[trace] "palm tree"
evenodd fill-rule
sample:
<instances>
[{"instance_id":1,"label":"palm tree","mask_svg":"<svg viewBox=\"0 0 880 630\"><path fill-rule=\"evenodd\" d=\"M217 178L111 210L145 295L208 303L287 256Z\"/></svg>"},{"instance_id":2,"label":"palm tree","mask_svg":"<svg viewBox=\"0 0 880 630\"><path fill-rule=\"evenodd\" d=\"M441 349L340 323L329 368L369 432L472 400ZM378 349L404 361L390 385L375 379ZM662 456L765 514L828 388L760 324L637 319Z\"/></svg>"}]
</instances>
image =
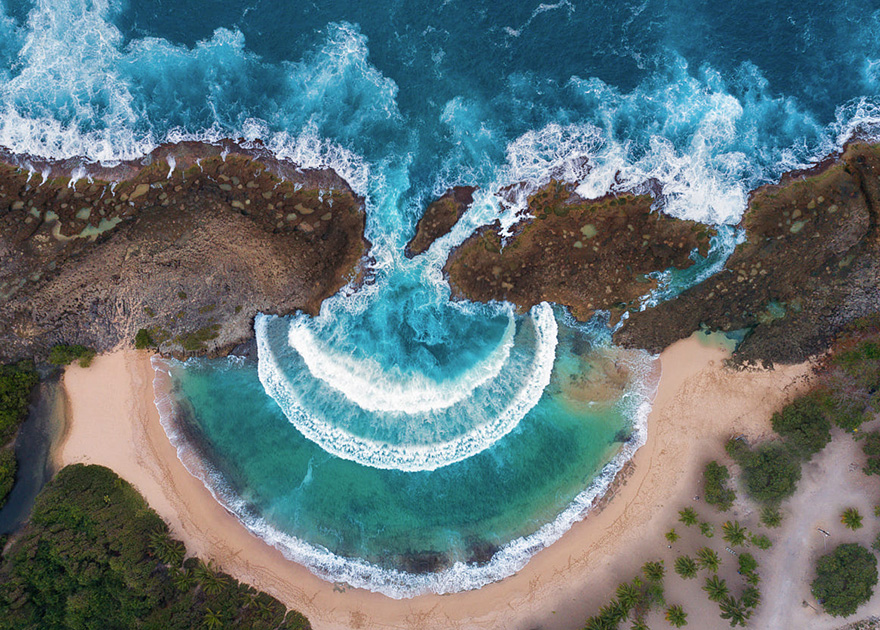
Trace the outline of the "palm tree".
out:
<instances>
[{"instance_id":1,"label":"palm tree","mask_svg":"<svg viewBox=\"0 0 880 630\"><path fill-rule=\"evenodd\" d=\"M663 579L665 572L664 562L662 560L658 561L652 561L646 562L642 569L645 578L651 581L659 581Z\"/></svg>"},{"instance_id":2,"label":"palm tree","mask_svg":"<svg viewBox=\"0 0 880 630\"><path fill-rule=\"evenodd\" d=\"M720 602L729 594L729 590L725 580L720 578L716 574L706 580L703 590L707 592L709 599L714 602Z\"/></svg>"},{"instance_id":3,"label":"palm tree","mask_svg":"<svg viewBox=\"0 0 880 630\"><path fill-rule=\"evenodd\" d=\"M703 547L697 551L697 561L701 567L707 569L713 573L717 573L720 563L720 559L717 553L713 550L707 547Z\"/></svg>"},{"instance_id":4,"label":"palm tree","mask_svg":"<svg viewBox=\"0 0 880 630\"><path fill-rule=\"evenodd\" d=\"M206 608L203 624L208 630L218 630L223 627L223 621L219 614L208 608Z\"/></svg>"},{"instance_id":5,"label":"palm tree","mask_svg":"<svg viewBox=\"0 0 880 630\"><path fill-rule=\"evenodd\" d=\"M189 592L195 584L195 578L190 570L184 569L175 569L171 575L172 582L177 589L182 592Z\"/></svg>"},{"instance_id":6,"label":"palm tree","mask_svg":"<svg viewBox=\"0 0 880 630\"><path fill-rule=\"evenodd\" d=\"M621 605L628 611L632 610L637 605L641 599L641 591L637 584L624 582L617 587L616 594Z\"/></svg>"},{"instance_id":7,"label":"palm tree","mask_svg":"<svg viewBox=\"0 0 880 630\"><path fill-rule=\"evenodd\" d=\"M584 626L584 630L617 630L618 626L618 622L613 621L609 618L601 615L597 615L589 618Z\"/></svg>"},{"instance_id":8,"label":"palm tree","mask_svg":"<svg viewBox=\"0 0 880 630\"><path fill-rule=\"evenodd\" d=\"M856 508L848 508L841 513L841 521L845 526L854 531L863 527L863 518Z\"/></svg>"},{"instance_id":9,"label":"palm tree","mask_svg":"<svg viewBox=\"0 0 880 630\"><path fill-rule=\"evenodd\" d=\"M173 539L166 530L158 529L150 533L149 540L150 552L164 564L171 566L179 566L183 561L186 551L184 544L180 541Z\"/></svg>"},{"instance_id":10,"label":"palm tree","mask_svg":"<svg viewBox=\"0 0 880 630\"><path fill-rule=\"evenodd\" d=\"M605 618L615 623L615 627L621 621L627 617L629 610L623 606L619 600L610 600L612 601L599 609L599 617Z\"/></svg>"},{"instance_id":11,"label":"palm tree","mask_svg":"<svg viewBox=\"0 0 880 630\"><path fill-rule=\"evenodd\" d=\"M667 608L665 617L668 622L676 628L680 628L687 625L687 614L684 610L681 605L673 605Z\"/></svg>"},{"instance_id":12,"label":"palm tree","mask_svg":"<svg viewBox=\"0 0 880 630\"><path fill-rule=\"evenodd\" d=\"M761 595L759 590L754 586L749 586L743 591L740 602L747 608L753 609L760 603Z\"/></svg>"},{"instance_id":13,"label":"palm tree","mask_svg":"<svg viewBox=\"0 0 880 630\"><path fill-rule=\"evenodd\" d=\"M714 528L712 524L707 522L702 522L700 525L701 534L708 538L712 538L714 535Z\"/></svg>"},{"instance_id":14,"label":"palm tree","mask_svg":"<svg viewBox=\"0 0 880 630\"><path fill-rule=\"evenodd\" d=\"M197 566L195 571L196 577L204 591L210 595L215 595L220 593L225 588L227 581L225 577L217 573L212 564L205 564L201 561Z\"/></svg>"},{"instance_id":15,"label":"palm tree","mask_svg":"<svg viewBox=\"0 0 880 630\"><path fill-rule=\"evenodd\" d=\"M633 621L632 627L631 625L631 630L651 630L643 618L638 618Z\"/></svg>"},{"instance_id":16,"label":"palm tree","mask_svg":"<svg viewBox=\"0 0 880 630\"><path fill-rule=\"evenodd\" d=\"M696 576L698 567L695 561L687 555L684 555L677 558L674 564L674 571L683 578L688 579L694 578Z\"/></svg>"},{"instance_id":17,"label":"palm tree","mask_svg":"<svg viewBox=\"0 0 880 630\"><path fill-rule=\"evenodd\" d=\"M698 515L696 511L691 507L687 507L679 511L679 521L685 525L689 527L697 524L698 520Z\"/></svg>"},{"instance_id":18,"label":"palm tree","mask_svg":"<svg viewBox=\"0 0 880 630\"><path fill-rule=\"evenodd\" d=\"M672 529L665 534L666 539L671 543L675 543L676 541L680 539L680 536L673 527Z\"/></svg>"},{"instance_id":19,"label":"palm tree","mask_svg":"<svg viewBox=\"0 0 880 630\"><path fill-rule=\"evenodd\" d=\"M729 620L731 627L735 627L738 625L746 626L746 622L750 615L745 606L739 601L729 596L720 603L721 617L723 619Z\"/></svg>"},{"instance_id":20,"label":"palm tree","mask_svg":"<svg viewBox=\"0 0 880 630\"><path fill-rule=\"evenodd\" d=\"M727 520L722 526L724 540L728 542L732 545L741 546L746 542L748 534L748 530L737 521L735 520L732 522Z\"/></svg>"},{"instance_id":21,"label":"palm tree","mask_svg":"<svg viewBox=\"0 0 880 630\"><path fill-rule=\"evenodd\" d=\"M762 508L760 519L762 523L768 527L774 528L780 526L782 521L782 513L776 506L766 506Z\"/></svg>"}]
</instances>

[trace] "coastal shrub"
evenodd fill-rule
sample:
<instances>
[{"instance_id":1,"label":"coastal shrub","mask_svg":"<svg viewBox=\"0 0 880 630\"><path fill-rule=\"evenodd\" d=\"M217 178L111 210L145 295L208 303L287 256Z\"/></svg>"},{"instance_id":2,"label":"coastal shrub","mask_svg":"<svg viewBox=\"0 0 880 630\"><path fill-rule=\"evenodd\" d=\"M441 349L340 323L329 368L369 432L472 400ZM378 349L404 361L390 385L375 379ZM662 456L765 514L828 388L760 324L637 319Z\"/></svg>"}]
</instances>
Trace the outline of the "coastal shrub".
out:
<instances>
[{"instance_id":1,"label":"coastal shrub","mask_svg":"<svg viewBox=\"0 0 880 630\"><path fill-rule=\"evenodd\" d=\"M749 538L750 542L754 545L761 550L767 550L772 546L772 542L770 540L766 535L762 534L757 535L753 534Z\"/></svg>"},{"instance_id":2,"label":"coastal shrub","mask_svg":"<svg viewBox=\"0 0 880 630\"><path fill-rule=\"evenodd\" d=\"M740 459L746 490L750 497L760 502L777 503L793 494L801 475L800 463L790 450L780 443L766 443L744 454Z\"/></svg>"},{"instance_id":3,"label":"coastal shrub","mask_svg":"<svg viewBox=\"0 0 880 630\"><path fill-rule=\"evenodd\" d=\"M706 538L710 538L714 537L714 527L711 523L707 522L700 522L700 531Z\"/></svg>"},{"instance_id":4,"label":"coastal shrub","mask_svg":"<svg viewBox=\"0 0 880 630\"><path fill-rule=\"evenodd\" d=\"M0 451L0 509L4 506L7 498L13 487L17 465L14 453L11 448L5 448Z\"/></svg>"},{"instance_id":5,"label":"coastal shrub","mask_svg":"<svg viewBox=\"0 0 880 630\"><path fill-rule=\"evenodd\" d=\"M188 630L222 622L222 627L252 630L306 630L311 627L302 615L288 613L279 601L238 582L191 557L180 565L182 546L168 536L167 526L130 484L105 467L78 464L62 469L37 497L31 519L4 558L0 570L0 630L37 629L116 629L131 628Z\"/></svg>"},{"instance_id":6,"label":"coastal shrub","mask_svg":"<svg viewBox=\"0 0 880 630\"><path fill-rule=\"evenodd\" d=\"M66 366L76 360L81 367L89 367L96 354L96 350L77 344L73 345L59 344L50 349L49 362L55 365Z\"/></svg>"},{"instance_id":7,"label":"coastal shrub","mask_svg":"<svg viewBox=\"0 0 880 630\"><path fill-rule=\"evenodd\" d=\"M862 470L868 475L880 475L880 432L874 431L864 435L862 447L863 451L867 457L867 464Z\"/></svg>"},{"instance_id":8,"label":"coastal shrub","mask_svg":"<svg viewBox=\"0 0 880 630\"><path fill-rule=\"evenodd\" d=\"M730 473L726 466L721 465L714 461L709 461L704 470L704 492L706 502L714 506L721 511L726 511L730 509L736 497L734 490L728 487L727 483L730 477Z\"/></svg>"},{"instance_id":9,"label":"coastal shrub","mask_svg":"<svg viewBox=\"0 0 880 630\"><path fill-rule=\"evenodd\" d=\"M135 349L148 349L156 347L156 343L148 330L142 328L136 333L135 340Z\"/></svg>"},{"instance_id":10,"label":"coastal shrub","mask_svg":"<svg viewBox=\"0 0 880 630\"><path fill-rule=\"evenodd\" d=\"M32 392L39 380L32 363L28 362L21 362L16 364L0 366L0 446L7 444L14 436L20 424L27 416L29 403Z\"/></svg>"},{"instance_id":11,"label":"coastal shrub","mask_svg":"<svg viewBox=\"0 0 880 630\"><path fill-rule=\"evenodd\" d=\"M738 572L745 577L750 584L757 584L759 580L757 572L758 564L753 555L747 552L745 552L738 555Z\"/></svg>"},{"instance_id":12,"label":"coastal shrub","mask_svg":"<svg viewBox=\"0 0 880 630\"><path fill-rule=\"evenodd\" d=\"M771 419L772 427L786 442L794 452L806 459L823 449L831 439L830 429L831 425L824 411L814 395L806 395L795 400L784 407L781 411L774 413Z\"/></svg>"},{"instance_id":13,"label":"coastal shrub","mask_svg":"<svg viewBox=\"0 0 880 630\"><path fill-rule=\"evenodd\" d=\"M877 559L869 550L856 543L847 543L839 546L832 552L819 558L816 567L816 576L811 585L812 592L826 612L834 616L847 616L853 614L860 605L870 599L878 580Z\"/></svg>"}]
</instances>

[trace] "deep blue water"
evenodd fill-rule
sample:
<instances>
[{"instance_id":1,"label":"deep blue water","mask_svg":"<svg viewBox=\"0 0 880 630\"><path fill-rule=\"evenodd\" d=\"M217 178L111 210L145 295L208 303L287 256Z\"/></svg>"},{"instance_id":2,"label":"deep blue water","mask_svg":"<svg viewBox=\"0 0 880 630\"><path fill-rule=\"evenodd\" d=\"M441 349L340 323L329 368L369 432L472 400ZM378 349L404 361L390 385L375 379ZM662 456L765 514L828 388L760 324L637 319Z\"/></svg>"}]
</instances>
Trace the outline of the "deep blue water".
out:
<instances>
[{"instance_id":1,"label":"deep blue water","mask_svg":"<svg viewBox=\"0 0 880 630\"><path fill-rule=\"evenodd\" d=\"M838 149L853 133L880 136L880 2L865 0L830 2L519 2L321 2L199 0L0 0L0 144L20 153L108 161L138 157L165 141L230 137L264 141L280 155L307 167L332 166L366 199L376 283L328 299L317 318L258 319L259 366L204 362L172 369L175 392L209 463L196 464L194 445L179 441L182 454L251 526L320 573L397 595L471 588L514 571L541 545L552 541L579 515L581 494L601 487L592 476L621 458L620 435L640 433L634 414L646 392L639 369L626 373L598 416L586 400L567 404L572 384L593 374L593 363L579 364L585 351L614 356L600 318L581 329L547 304L517 317L508 305L451 304L440 270L449 250L478 227L499 218L506 229L516 221L530 191L554 178L573 182L582 196L658 188L657 211L725 226L710 259L689 272L668 271L668 288L644 299L647 307L719 268L734 241L749 190ZM450 234L413 262L404 258L403 249L426 202L453 184L479 185L473 206ZM436 551L448 561L463 561L486 543L501 549L487 566L464 565L431 579L389 573L376 559ZM458 489L478 502L496 473L513 484L480 514L462 500L444 503L443 484L454 484L456 470L472 484ZM291 490L307 479L341 493L336 504L296 497ZM544 450L570 464L556 469L502 453L534 453ZM398 530L361 536L358 528L390 514ZM571 429L581 455L563 454L553 436ZM272 434L277 448L259 448L241 436ZM500 187L525 181L517 197L495 196ZM394 507L415 495L416 518ZM266 477L288 461L292 477ZM311 466L317 452L332 465ZM431 492L411 493L423 479Z\"/></svg>"}]
</instances>

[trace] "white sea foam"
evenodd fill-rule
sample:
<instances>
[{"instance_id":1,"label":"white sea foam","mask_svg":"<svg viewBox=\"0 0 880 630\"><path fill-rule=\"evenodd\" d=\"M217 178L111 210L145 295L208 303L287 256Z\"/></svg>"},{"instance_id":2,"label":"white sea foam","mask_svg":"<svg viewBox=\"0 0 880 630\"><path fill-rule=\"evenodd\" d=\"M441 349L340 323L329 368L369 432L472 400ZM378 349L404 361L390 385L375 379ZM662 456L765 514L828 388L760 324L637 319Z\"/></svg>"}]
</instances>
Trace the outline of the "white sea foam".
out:
<instances>
[{"instance_id":1,"label":"white sea foam","mask_svg":"<svg viewBox=\"0 0 880 630\"><path fill-rule=\"evenodd\" d=\"M638 358L623 359L635 377L620 403L622 412L632 417L632 432L630 438L584 490L553 520L531 534L505 543L486 564L457 563L436 573L418 574L383 568L358 558L345 558L334 554L325 548L308 543L273 527L251 509L243 499L230 489L220 473L210 467L194 445L188 441L175 420L174 400L169 393L169 369L164 361L154 358L156 403L166 435L178 451L178 456L190 472L200 478L218 501L237 516L247 529L281 551L288 559L306 566L317 576L332 582L344 582L356 588L364 588L397 599L409 598L428 593L445 594L477 589L510 576L521 570L535 553L553 544L578 521L584 518L599 497L605 493L621 468L646 441L648 417L659 380L655 358L642 352Z\"/></svg>"},{"instance_id":2,"label":"white sea foam","mask_svg":"<svg viewBox=\"0 0 880 630\"><path fill-rule=\"evenodd\" d=\"M537 403L550 380L557 342L557 324L550 305L544 302L532 309L531 315L535 331L535 350L528 369L527 378L510 399L505 401L496 415L471 430L452 439L426 444L391 444L368 439L353 434L328 420L306 411L293 384L285 373L270 345L267 326L276 318L263 315L257 317L255 324L259 360L258 371L261 382L288 418L301 433L331 454L372 467L410 471L422 471L433 470L470 457L486 449L513 430L529 410Z\"/></svg>"},{"instance_id":3,"label":"white sea foam","mask_svg":"<svg viewBox=\"0 0 880 630\"><path fill-rule=\"evenodd\" d=\"M386 370L373 358L356 359L348 354L333 351L323 346L311 331L308 321L302 315L290 323L288 343L300 354L312 375L340 392L366 412L403 412L410 414L440 410L453 406L471 395L475 389L497 376L508 359L513 346L516 327L513 311L508 312L508 322L501 339L491 354L467 371L462 377L446 382L438 382L421 374L404 374L399 370Z\"/></svg>"}]
</instances>

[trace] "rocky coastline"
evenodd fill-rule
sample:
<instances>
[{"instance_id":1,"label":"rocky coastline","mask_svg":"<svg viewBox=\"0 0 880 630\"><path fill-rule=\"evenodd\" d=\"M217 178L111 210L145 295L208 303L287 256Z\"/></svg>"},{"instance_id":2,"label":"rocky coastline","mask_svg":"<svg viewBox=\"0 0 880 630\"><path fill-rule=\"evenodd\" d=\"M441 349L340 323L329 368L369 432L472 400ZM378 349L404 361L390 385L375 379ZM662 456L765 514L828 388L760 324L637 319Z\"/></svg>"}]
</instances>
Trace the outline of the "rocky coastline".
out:
<instances>
[{"instance_id":1,"label":"rocky coastline","mask_svg":"<svg viewBox=\"0 0 880 630\"><path fill-rule=\"evenodd\" d=\"M209 144L189 142L162 146L141 160L106 167L77 161L41 162L25 156L0 155L0 362L34 356L41 360L55 343L81 344L102 351L133 343L136 333L145 329L153 345L167 355L221 354L252 337L252 320L256 313L317 312L323 300L357 277L366 248L364 203L333 170L306 170L277 159L260 147L246 149L232 142Z\"/></svg>"},{"instance_id":2,"label":"rocky coastline","mask_svg":"<svg viewBox=\"0 0 880 630\"><path fill-rule=\"evenodd\" d=\"M704 248L710 232L705 227L658 214L651 209L650 198L624 196L587 202L572 195L566 186L554 182L531 197L528 211L534 218L524 221L503 248L496 228L470 236L451 256L445 268L456 296L476 300L508 299L524 309L545 299L568 306L577 318L586 319L597 309L609 310L615 322L627 311L628 316L615 333L616 343L657 352L700 329L741 333L744 338L733 358L740 363L797 363L828 348L835 336L852 321L876 311L880 296L880 145L854 141L838 156L828 158L810 170L788 173L778 183L753 190L741 224L746 236L720 272L665 303L642 310L634 298L647 293L652 286L650 273L688 266L689 251Z\"/></svg>"},{"instance_id":3,"label":"rocky coastline","mask_svg":"<svg viewBox=\"0 0 880 630\"><path fill-rule=\"evenodd\" d=\"M273 157L268 150L227 141L213 144L191 142L162 146L141 160L109 166L35 160L27 156L0 154L0 362L33 355L40 359L57 343L78 343L103 351L131 343L142 329L160 352L177 356L220 355L251 339L255 313L317 312L323 300L363 274L367 260L364 203L333 170L306 170ZM698 329L739 331L744 338L734 357L741 362L795 363L827 348L834 336L850 322L875 310L880 298L880 145L856 142L808 171L788 173L778 183L753 190L741 225L746 235L721 272L653 308L641 309L640 300L656 286L658 272L693 265L692 252L706 253L713 228L657 213L650 195L624 195L584 201L569 185L553 181L529 197L529 215L504 242L496 224L479 230L453 251L444 268L455 297L481 301L505 299L525 309L546 299L566 306L582 321L598 310L610 311L612 324L623 319L615 334L616 343L657 352ZM460 219L476 189L461 186L430 203L406 249L409 257L425 251Z\"/></svg>"}]
</instances>

